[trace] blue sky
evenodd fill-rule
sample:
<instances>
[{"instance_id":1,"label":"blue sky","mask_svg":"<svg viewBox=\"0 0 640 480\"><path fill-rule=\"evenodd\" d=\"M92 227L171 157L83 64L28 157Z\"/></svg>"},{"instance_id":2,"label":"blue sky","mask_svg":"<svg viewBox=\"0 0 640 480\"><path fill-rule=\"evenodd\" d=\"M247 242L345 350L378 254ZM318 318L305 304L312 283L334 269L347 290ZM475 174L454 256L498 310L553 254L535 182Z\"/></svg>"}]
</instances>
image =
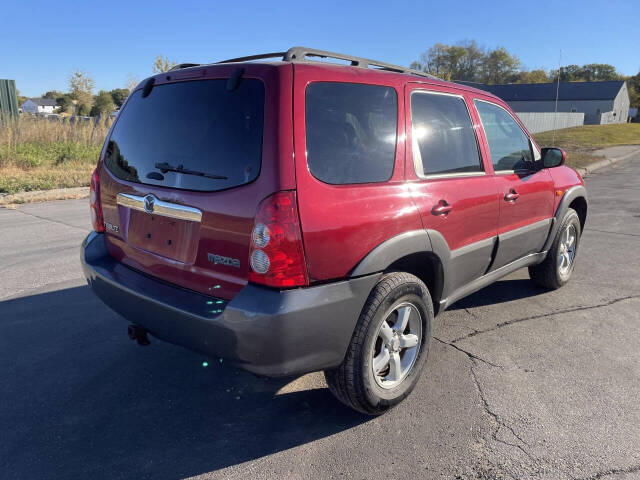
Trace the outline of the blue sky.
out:
<instances>
[{"instance_id":1,"label":"blue sky","mask_svg":"<svg viewBox=\"0 0 640 480\"><path fill-rule=\"evenodd\" d=\"M22 95L37 96L50 89L67 90L67 77L75 67L84 70L96 81L96 90L122 87L130 74L140 79L149 76L155 55L161 54L179 62L206 62L253 53L283 50L296 44L358 55L407 66L435 42L452 43L465 39L474 39L486 47L503 46L518 55L527 68L556 68L561 48L563 64L612 63L622 73L632 75L640 70L640 27L638 23L638 0L618 1L506 1L502 2L464 1L309 2L295 1L194 1L190 0L145 2L97 1L39 1L23 0L3 2L0 35L0 78L14 78Z\"/></svg>"}]
</instances>

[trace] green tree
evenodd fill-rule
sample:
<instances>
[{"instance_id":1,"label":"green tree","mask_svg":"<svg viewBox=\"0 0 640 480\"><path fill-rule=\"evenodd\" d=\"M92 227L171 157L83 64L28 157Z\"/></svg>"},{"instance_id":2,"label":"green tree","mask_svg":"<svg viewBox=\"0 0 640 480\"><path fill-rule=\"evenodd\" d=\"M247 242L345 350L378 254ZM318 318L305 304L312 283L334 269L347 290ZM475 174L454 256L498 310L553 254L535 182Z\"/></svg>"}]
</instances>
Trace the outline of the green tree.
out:
<instances>
[{"instance_id":1,"label":"green tree","mask_svg":"<svg viewBox=\"0 0 640 480\"><path fill-rule=\"evenodd\" d=\"M111 93L103 90L102 90L95 96L94 100L93 105L90 111L90 116L98 116L104 114L109 114L115 109L115 105Z\"/></svg>"},{"instance_id":2,"label":"green tree","mask_svg":"<svg viewBox=\"0 0 640 480\"><path fill-rule=\"evenodd\" d=\"M166 72L173 68L177 63L168 59L168 58L161 55L157 55L154 63L151 70L155 73L161 73Z\"/></svg>"},{"instance_id":3,"label":"green tree","mask_svg":"<svg viewBox=\"0 0 640 480\"><path fill-rule=\"evenodd\" d=\"M597 81L618 80L622 78L613 65L607 64L598 64L594 63L581 66L573 64L561 67L560 72L560 81L564 82L587 81ZM553 81L556 81L558 77L558 70L553 70L549 73Z\"/></svg>"},{"instance_id":4,"label":"green tree","mask_svg":"<svg viewBox=\"0 0 640 480\"><path fill-rule=\"evenodd\" d=\"M495 49L488 51L483 66L483 82L489 84L495 84L508 83L514 81L521 67L521 63L518 57L509 53L504 47L499 47Z\"/></svg>"},{"instance_id":5,"label":"green tree","mask_svg":"<svg viewBox=\"0 0 640 480\"><path fill-rule=\"evenodd\" d=\"M52 91L48 91L41 96L44 98L52 99L56 100L56 99L61 97L64 95L63 92L55 90L50 90Z\"/></svg>"},{"instance_id":6,"label":"green tree","mask_svg":"<svg viewBox=\"0 0 640 480\"><path fill-rule=\"evenodd\" d=\"M481 67L484 61L486 54L485 49L480 46L475 40L466 40L459 43L458 45L464 48L466 52L462 60L460 75L456 79L475 82L480 81L480 77Z\"/></svg>"},{"instance_id":7,"label":"green tree","mask_svg":"<svg viewBox=\"0 0 640 480\"><path fill-rule=\"evenodd\" d=\"M60 106L60 112L73 113L75 109L75 105L74 100L70 94L66 93L55 99L58 106Z\"/></svg>"},{"instance_id":8,"label":"green tree","mask_svg":"<svg viewBox=\"0 0 640 480\"><path fill-rule=\"evenodd\" d=\"M93 101L93 90L95 86L95 82L84 72L80 70L76 70L69 76L69 92L74 100L76 101L76 113L79 115L87 115L90 111ZM85 113L80 113L80 109Z\"/></svg>"},{"instance_id":9,"label":"green tree","mask_svg":"<svg viewBox=\"0 0 640 480\"><path fill-rule=\"evenodd\" d=\"M585 81L598 81L617 80L621 78L621 75L617 72L615 66L608 64L596 64L587 64L582 67L582 75Z\"/></svg>"},{"instance_id":10,"label":"green tree","mask_svg":"<svg viewBox=\"0 0 640 480\"><path fill-rule=\"evenodd\" d=\"M20 107L27 99L28 101L28 97L27 97L20 95L20 91L16 88L16 93L18 105Z\"/></svg>"},{"instance_id":11,"label":"green tree","mask_svg":"<svg viewBox=\"0 0 640 480\"><path fill-rule=\"evenodd\" d=\"M113 102L117 108L120 108L129 94L131 92L127 89L123 88L118 88L110 91L109 94L111 95Z\"/></svg>"},{"instance_id":12,"label":"green tree","mask_svg":"<svg viewBox=\"0 0 640 480\"><path fill-rule=\"evenodd\" d=\"M634 108L640 108L640 70L637 75L627 78L627 85L629 93L630 101L630 106Z\"/></svg>"},{"instance_id":13,"label":"green tree","mask_svg":"<svg viewBox=\"0 0 640 480\"><path fill-rule=\"evenodd\" d=\"M86 116L90 115L90 108L87 104L81 103L83 104L76 104L75 113L77 115L82 116Z\"/></svg>"},{"instance_id":14,"label":"green tree","mask_svg":"<svg viewBox=\"0 0 640 480\"><path fill-rule=\"evenodd\" d=\"M419 60L412 63L411 68L417 69L447 80L457 80L478 81L477 75L480 66L484 60L485 54L481 47L474 41L464 41L454 45L437 43L421 54Z\"/></svg>"},{"instance_id":15,"label":"green tree","mask_svg":"<svg viewBox=\"0 0 640 480\"><path fill-rule=\"evenodd\" d=\"M447 80L458 80L489 83L503 83L515 80L522 64L516 55L511 54L503 47L487 51L472 40L466 40L453 45L437 43L420 55L419 59L411 64L412 68L418 69Z\"/></svg>"},{"instance_id":16,"label":"green tree","mask_svg":"<svg viewBox=\"0 0 640 480\"><path fill-rule=\"evenodd\" d=\"M546 71L541 69L538 69L530 71L523 70L518 73L514 83L547 83L551 81L551 80Z\"/></svg>"}]
</instances>

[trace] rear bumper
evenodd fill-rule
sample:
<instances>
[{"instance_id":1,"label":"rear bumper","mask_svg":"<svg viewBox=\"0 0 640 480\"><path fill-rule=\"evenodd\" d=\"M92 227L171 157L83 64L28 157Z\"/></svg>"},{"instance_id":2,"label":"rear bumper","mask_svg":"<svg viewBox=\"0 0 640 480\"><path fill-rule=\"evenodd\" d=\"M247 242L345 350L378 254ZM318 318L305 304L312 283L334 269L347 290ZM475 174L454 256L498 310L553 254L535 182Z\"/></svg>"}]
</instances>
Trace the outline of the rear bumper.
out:
<instances>
[{"instance_id":1,"label":"rear bumper","mask_svg":"<svg viewBox=\"0 0 640 480\"><path fill-rule=\"evenodd\" d=\"M334 367L342 362L360 313L369 293L379 278L378 274L308 288L280 291L248 284L229 302L165 283L131 269L113 259L107 252L103 234L92 233L82 242L81 261L85 276L94 293L107 305L126 319L145 328L155 337L211 356L220 357L249 371L266 376L281 376L299 374Z\"/></svg>"}]
</instances>

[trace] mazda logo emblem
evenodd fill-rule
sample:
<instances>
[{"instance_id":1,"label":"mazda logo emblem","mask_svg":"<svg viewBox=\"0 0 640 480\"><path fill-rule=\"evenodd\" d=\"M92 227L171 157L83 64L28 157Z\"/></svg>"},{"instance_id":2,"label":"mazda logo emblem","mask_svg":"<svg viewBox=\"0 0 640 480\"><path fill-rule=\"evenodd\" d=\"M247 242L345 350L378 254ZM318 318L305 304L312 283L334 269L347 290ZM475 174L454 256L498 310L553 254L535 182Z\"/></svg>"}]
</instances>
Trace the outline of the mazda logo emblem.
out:
<instances>
[{"instance_id":1,"label":"mazda logo emblem","mask_svg":"<svg viewBox=\"0 0 640 480\"><path fill-rule=\"evenodd\" d=\"M148 213L153 213L154 211L154 205L156 200L154 196L152 195L148 195L144 197L144 210Z\"/></svg>"}]
</instances>

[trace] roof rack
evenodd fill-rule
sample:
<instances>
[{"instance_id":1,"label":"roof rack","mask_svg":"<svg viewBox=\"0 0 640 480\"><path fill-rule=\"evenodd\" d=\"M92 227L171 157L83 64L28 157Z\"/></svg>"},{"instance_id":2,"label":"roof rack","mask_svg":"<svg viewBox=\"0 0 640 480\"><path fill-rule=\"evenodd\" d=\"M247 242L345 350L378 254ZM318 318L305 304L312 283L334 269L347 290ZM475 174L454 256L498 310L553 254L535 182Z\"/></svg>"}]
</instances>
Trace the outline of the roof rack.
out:
<instances>
[{"instance_id":1,"label":"roof rack","mask_svg":"<svg viewBox=\"0 0 640 480\"><path fill-rule=\"evenodd\" d=\"M194 63L181 63L179 64L178 64L169 69L169 71L173 71L185 68L200 66L202 64Z\"/></svg>"},{"instance_id":2,"label":"roof rack","mask_svg":"<svg viewBox=\"0 0 640 480\"><path fill-rule=\"evenodd\" d=\"M328 58L349 61L352 66L363 68L373 67L374 69L416 75L433 79L438 79L438 78L425 72L420 71L396 65L359 57L327 51L304 47L296 46L289 49L285 52L276 52L240 57L217 62L215 63L235 63L256 60L281 57L282 61L299 62L315 61L306 58L309 57Z\"/></svg>"}]
</instances>

